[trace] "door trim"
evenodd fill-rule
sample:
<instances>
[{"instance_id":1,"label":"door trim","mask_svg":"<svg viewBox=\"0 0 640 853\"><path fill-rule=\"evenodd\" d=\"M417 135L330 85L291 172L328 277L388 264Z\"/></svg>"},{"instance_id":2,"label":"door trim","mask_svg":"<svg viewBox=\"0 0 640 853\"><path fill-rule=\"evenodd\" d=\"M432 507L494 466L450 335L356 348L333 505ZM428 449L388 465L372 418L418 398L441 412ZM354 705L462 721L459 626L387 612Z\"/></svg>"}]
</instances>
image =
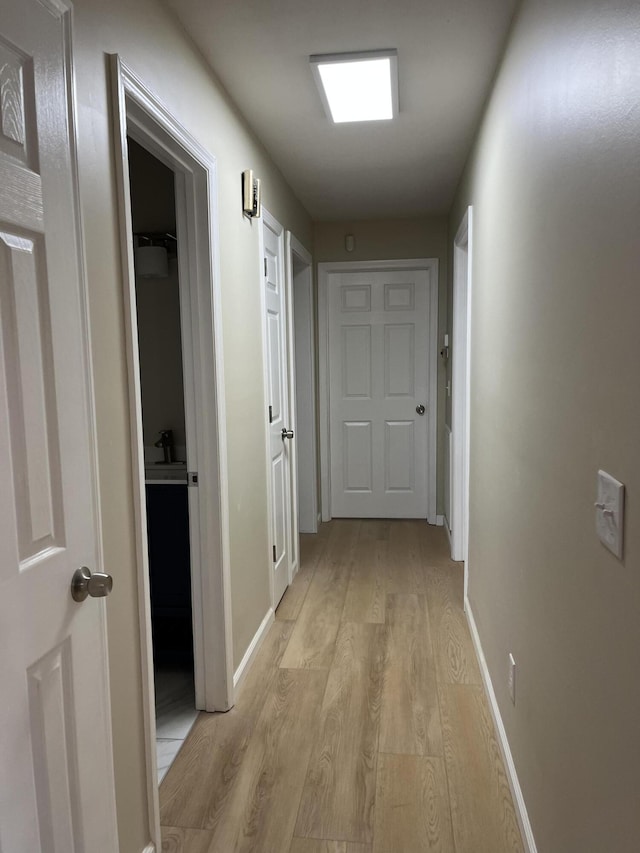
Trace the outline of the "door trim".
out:
<instances>
[{"instance_id":1,"label":"door trim","mask_svg":"<svg viewBox=\"0 0 640 853\"><path fill-rule=\"evenodd\" d=\"M429 438L428 447L427 520L432 524L437 524L437 380L438 358L438 315L439 263L437 259L412 259L318 263L318 318L319 332L318 343L321 500L321 517L323 522L331 521L331 481L329 387L329 340L328 289L329 275L333 273L347 273L376 271L427 270L430 278L430 329L429 371L428 380L428 410Z\"/></svg>"},{"instance_id":2,"label":"door trim","mask_svg":"<svg viewBox=\"0 0 640 853\"><path fill-rule=\"evenodd\" d=\"M308 473L311 484L310 511L313 520L311 528L304 533L317 533L318 499L317 441L315 322L312 264L312 256L297 238L287 230L285 237L285 248L287 263L287 292L291 302L290 316L291 324L289 335L291 347L291 366L292 412L296 420L296 435L300 433L301 426L297 419L299 399L296 379L298 367L298 354L295 345L295 331L296 317L301 316L309 342L309 351L305 354L308 358L311 376L307 386L304 390L310 422L308 428L310 432L313 451L310 458L303 460L303 464L308 466ZM299 480L298 475L300 460L298 453L298 443L294 441L295 490L292 494L295 516L294 529L300 532L299 511ZM293 270L294 256L305 265L304 280L297 285ZM306 311L301 315L300 310L296 308L296 289L304 290Z\"/></svg>"},{"instance_id":3,"label":"door trim","mask_svg":"<svg viewBox=\"0 0 640 853\"><path fill-rule=\"evenodd\" d=\"M454 240L453 251L453 312L452 335L452 413L451 436L452 443L451 500L451 555L453 560L465 562L464 585L466 599L468 580L469 484L470 446L470 371L471 337L472 263L473 217L472 207L467 207Z\"/></svg>"},{"instance_id":4,"label":"door trim","mask_svg":"<svg viewBox=\"0 0 640 853\"><path fill-rule=\"evenodd\" d=\"M197 501L199 529L199 558L192 562L192 589L201 593L194 602L194 642L196 659L200 648L201 664L195 668L197 698L207 710L227 710L233 705L233 669L232 652L225 398L223 365L217 198L217 161L178 122L117 54L110 57L114 104L114 136L121 246L131 426L132 480L137 554L142 681L150 836L158 851L161 847L156 752L155 708L147 540L144 463L131 214L129 188L127 134L134 138L176 173L176 212L182 223L179 236L180 265L189 272L181 281L181 310L183 320L183 355L190 342L192 372L185 383L185 408L192 410L199 477Z\"/></svg>"}]
</instances>

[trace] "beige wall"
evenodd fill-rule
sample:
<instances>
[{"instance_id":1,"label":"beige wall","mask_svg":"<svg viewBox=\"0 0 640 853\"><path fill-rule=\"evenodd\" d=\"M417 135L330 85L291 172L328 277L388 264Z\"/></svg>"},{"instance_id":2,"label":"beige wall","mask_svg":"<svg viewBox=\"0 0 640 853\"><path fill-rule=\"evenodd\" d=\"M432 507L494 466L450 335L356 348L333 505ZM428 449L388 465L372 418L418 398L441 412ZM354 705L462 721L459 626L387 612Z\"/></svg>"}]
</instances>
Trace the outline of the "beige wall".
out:
<instances>
[{"instance_id":1,"label":"beige wall","mask_svg":"<svg viewBox=\"0 0 640 853\"><path fill-rule=\"evenodd\" d=\"M154 447L161 430L172 429L177 459L185 459L186 440L179 285L177 259L171 256L169 263L169 275L165 278L148 278L136 277L136 299L144 441L146 461L158 461L164 458L162 450ZM176 235L176 222L173 172L131 139L129 145L129 164L133 234L146 232Z\"/></svg>"},{"instance_id":2,"label":"beige wall","mask_svg":"<svg viewBox=\"0 0 640 853\"><path fill-rule=\"evenodd\" d=\"M524 0L450 223L454 234L466 205L474 205L470 575L470 597L540 853L633 853L640 835L640 681L638 674L640 639L640 519L637 496L640 488L640 333L640 109L640 5L630 0ZM627 485L626 548L621 562L600 546L593 527L597 469L603 467ZM517 662L517 705L512 707L506 689L507 655L511 651Z\"/></svg>"},{"instance_id":3,"label":"beige wall","mask_svg":"<svg viewBox=\"0 0 640 853\"><path fill-rule=\"evenodd\" d=\"M168 231L175 235L176 221L174 181L174 173L154 156L133 140L128 139L128 151L132 210L131 208L133 232L152 232L161 233Z\"/></svg>"},{"instance_id":4,"label":"beige wall","mask_svg":"<svg viewBox=\"0 0 640 853\"><path fill-rule=\"evenodd\" d=\"M447 217L330 222L315 223L313 233L313 250L315 263L326 262L423 258L437 258L439 262L439 291L438 350L440 350L446 326L446 301L448 273L447 231ZM437 512L442 515L444 507L444 485L443 474L444 450L445 366L439 357L438 365ZM348 233L355 236L355 250L348 253L345 248L345 237Z\"/></svg>"},{"instance_id":5,"label":"beige wall","mask_svg":"<svg viewBox=\"0 0 640 853\"><path fill-rule=\"evenodd\" d=\"M246 220L241 213L240 174L251 167L262 180L264 201L269 210L304 243L311 244L310 220L211 74L202 59L165 9L153 0L115 0L107 5L97 0L75 0L75 52L77 83L81 198L88 272L99 447L100 485L105 562L116 583L108 604L117 800L122 853L139 853L149 840L146 817L137 596L133 538L127 385L111 116L106 53L117 53L207 150L216 155L219 171L220 261L222 288L230 504L234 660L238 663L269 607L264 420L249 415L263 398L259 274L258 223Z\"/></svg>"},{"instance_id":6,"label":"beige wall","mask_svg":"<svg viewBox=\"0 0 640 853\"><path fill-rule=\"evenodd\" d=\"M183 376L179 281L176 260L172 258L167 278L137 278L136 283L138 334L145 460L151 463L164 459L163 449L155 447L161 430L172 429L176 460L185 461L186 438L185 433L185 409Z\"/></svg>"}]
</instances>

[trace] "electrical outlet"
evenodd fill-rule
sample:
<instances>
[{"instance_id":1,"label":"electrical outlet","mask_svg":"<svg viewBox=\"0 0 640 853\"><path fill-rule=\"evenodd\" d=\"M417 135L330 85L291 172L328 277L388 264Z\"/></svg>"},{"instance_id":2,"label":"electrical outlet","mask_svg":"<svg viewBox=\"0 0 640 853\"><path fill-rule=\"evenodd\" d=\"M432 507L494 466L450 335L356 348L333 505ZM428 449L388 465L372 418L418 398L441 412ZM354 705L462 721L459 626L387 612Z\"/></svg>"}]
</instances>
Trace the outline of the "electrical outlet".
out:
<instances>
[{"instance_id":1,"label":"electrical outlet","mask_svg":"<svg viewBox=\"0 0 640 853\"><path fill-rule=\"evenodd\" d=\"M508 669L508 675L507 679L509 695L513 704L515 705L516 675L516 664L513 656L510 652L509 656Z\"/></svg>"}]
</instances>

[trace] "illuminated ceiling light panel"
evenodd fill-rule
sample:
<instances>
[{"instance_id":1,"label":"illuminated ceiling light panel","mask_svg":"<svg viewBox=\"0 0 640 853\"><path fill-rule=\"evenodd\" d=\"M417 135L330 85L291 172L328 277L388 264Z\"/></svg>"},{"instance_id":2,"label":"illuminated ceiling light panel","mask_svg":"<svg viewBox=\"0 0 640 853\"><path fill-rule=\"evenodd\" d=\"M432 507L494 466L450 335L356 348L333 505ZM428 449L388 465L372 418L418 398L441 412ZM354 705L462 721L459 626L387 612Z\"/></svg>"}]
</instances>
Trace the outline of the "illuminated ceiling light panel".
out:
<instances>
[{"instance_id":1,"label":"illuminated ceiling light panel","mask_svg":"<svg viewBox=\"0 0 640 853\"><path fill-rule=\"evenodd\" d=\"M311 66L327 115L336 123L389 120L395 117L398 111L397 50L380 50L368 52L316 55L310 57Z\"/></svg>"}]
</instances>

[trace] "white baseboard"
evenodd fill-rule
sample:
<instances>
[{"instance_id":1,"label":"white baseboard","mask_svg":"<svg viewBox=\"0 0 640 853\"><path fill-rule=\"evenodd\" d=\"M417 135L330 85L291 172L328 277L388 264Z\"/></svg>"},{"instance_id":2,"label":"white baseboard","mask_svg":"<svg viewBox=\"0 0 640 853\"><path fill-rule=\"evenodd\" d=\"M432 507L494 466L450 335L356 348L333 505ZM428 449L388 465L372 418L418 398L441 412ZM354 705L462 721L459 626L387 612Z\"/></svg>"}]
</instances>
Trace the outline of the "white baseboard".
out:
<instances>
[{"instance_id":1,"label":"white baseboard","mask_svg":"<svg viewBox=\"0 0 640 853\"><path fill-rule=\"evenodd\" d=\"M294 578L297 574L299 570L300 566L299 560L296 560L294 564L291 567L291 574L290 578L289 585L292 583Z\"/></svg>"},{"instance_id":2,"label":"white baseboard","mask_svg":"<svg viewBox=\"0 0 640 853\"><path fill-rule=\"evenodd\" d=\"M465 597L465 611L481 672L493 719L515 806L516 814L525 845L526 853L538 853L524 798L517 774L492 682L484 655L475 620L469 599Z\"/></svg>"},{"instance_id":3,"label":"white baseboard","mask_svg":"<svg viewBox=\"0 0 640 853\"><path fill-rule=\"evenodd\" d=\"M444 523L445 533L446 533L450 548L451 551L452 547L452 536L446 516L444 519Z\"/></svg>"},{"instance_id":4,"label":"white baseboard","mask_svg":"<svg viewBox=\"0 0 640 853\"><path fill-rule=\"evenodd\" d=\"M442 515L436 515L435 521L435 525L438 526L443 526L444 524L444 516Z\"/></svg>"},{"instance_id":5,"label":"white baseboard","mask_svg":"<svg viewBox=\"0 0 640 853\"><path fill-rule=\"evenodd\" d=\"M269 608L262 622L247 649L236 671L235 671L233 680L235 689L239 688L249 670L258 651L265 637L268 630L275 620L275 616L273 608Z\"/></svg>"}]
</instances>

